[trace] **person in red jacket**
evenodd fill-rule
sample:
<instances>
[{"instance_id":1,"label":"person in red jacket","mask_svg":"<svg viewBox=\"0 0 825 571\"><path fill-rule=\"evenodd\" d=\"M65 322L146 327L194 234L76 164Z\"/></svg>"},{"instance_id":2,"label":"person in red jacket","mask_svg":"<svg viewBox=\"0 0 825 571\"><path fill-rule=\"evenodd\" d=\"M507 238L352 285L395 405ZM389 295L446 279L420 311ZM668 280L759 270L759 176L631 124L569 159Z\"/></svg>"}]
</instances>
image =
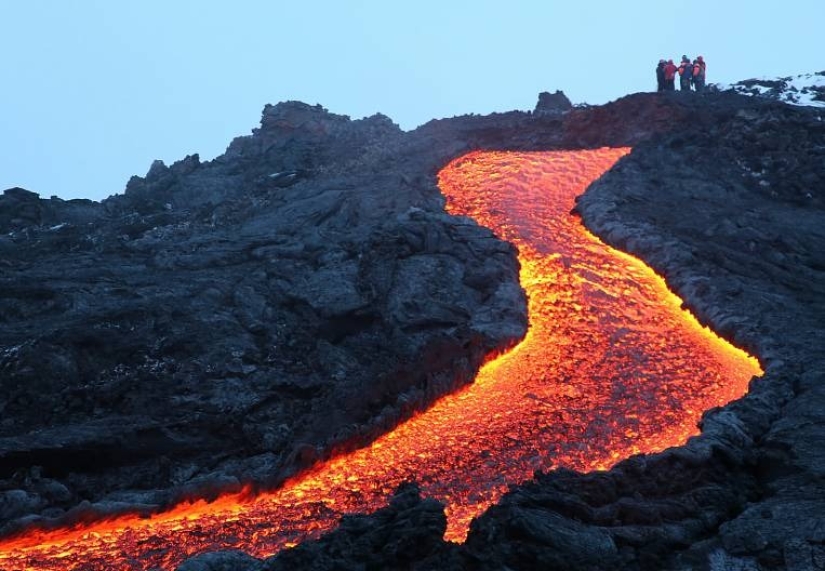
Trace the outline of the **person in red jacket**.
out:
<instances>
[{"instance_id":1,"label":"person in red jacket","mask_svg":"<svg viewBox=\"0 0 825 571\"><path fill-rule=\"evenodd\" d=\"M675 91L675 76L678 68L674 63L672 59L670 59L665 66L664 70L665 76L665 91Z\"/></svg>"}]
</instances>

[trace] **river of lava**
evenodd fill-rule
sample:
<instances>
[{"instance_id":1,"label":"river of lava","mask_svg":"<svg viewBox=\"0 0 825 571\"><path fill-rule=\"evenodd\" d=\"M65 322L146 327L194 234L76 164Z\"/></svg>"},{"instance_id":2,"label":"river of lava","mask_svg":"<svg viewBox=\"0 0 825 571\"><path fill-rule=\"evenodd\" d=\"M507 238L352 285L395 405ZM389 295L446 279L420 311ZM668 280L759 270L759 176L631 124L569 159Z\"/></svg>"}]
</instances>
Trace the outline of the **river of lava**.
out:
<instances>
[{"instance_id":1,"label":"river of lava","mask_svg":"<svg viewBox=\"0 0 825 571\"><path fill-rule=\"evenodd\" d=\"M264 557L334 527L341 514L372 511L387 504L391 492L403 481L417 479L424 494L445 502L449 521L447 539L462 541L471 519L502 496L508 485L529 480L535 471L563 466L578 470L604 469L633 454L658 451L680 444L697 432L696 423L703 411L744 395L751 376L762 374L758 362L697 324L655 273L635 258L610 248L588 232L570 212L578 195L630 149L602 149L589 151L529 153L475 152L457 159L442 170L438 178L450 212L470 216L519 247L522 284L529 296L530 329L525 339L512 350L485 365L472 385L448 396L363 449L337 457L286 483L282 488L252 497L247 494L227 495L214 502L186 504L150 518L127 516L74 529L36 531L0 541L0 568L36 570L172 569L182 560L202 551L235 548Z\"/></svg>"}]
</instances>

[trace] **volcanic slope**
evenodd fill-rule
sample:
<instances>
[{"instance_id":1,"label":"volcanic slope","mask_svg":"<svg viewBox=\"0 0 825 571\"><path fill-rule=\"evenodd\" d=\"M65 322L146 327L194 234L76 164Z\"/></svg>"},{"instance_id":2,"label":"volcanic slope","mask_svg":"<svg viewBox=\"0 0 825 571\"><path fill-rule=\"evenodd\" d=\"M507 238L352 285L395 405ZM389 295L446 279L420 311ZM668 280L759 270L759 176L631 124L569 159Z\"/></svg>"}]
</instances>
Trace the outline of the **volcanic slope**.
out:
<instances>
[{"instance_id":1,"label":"volcanic slope","mask_svg":"<svg viewBox=\"0 0 825 571\"><path fill-rule=\"evenodd\" d=\"M661 280L641 263L607 247L584 230L570 213L574 197L629 149L602 149L591 151L544 153L472 153L443 168L438 178L452 213L468 213L519 245L523 283L530 299L530 331L526 339L511 351L485 365L473 385L436 403L432 408L381 437L370 446L320 465L274 492L253 499L225 497L210 505L185 506L149 520L126 518L71 532L36 533L0 547L8 564L25 561L31 569L69 568L73 569L169 567L198 550L232 546L261 556L332 527L340 515L384 506L390 492L404 482L416 479L425 495L446 503L448 516L446 539L464 540L470 520L499 499L508 486L530 479L535 471L561 466L583 470L608 466L628 454L657 451L681 443L694 431L699 412L742 395L752 375L761 373L754 360L715 337L684 312Z\"/></svg>"},{"instance_id":2,"label":"volcanic slope","mask_svg":"<svg viewBox=\"0 0 825 571\"><path fill-rule=\"evenodd\" d=\"M663 274L700 320L764 359L765 376L751 383L748 394L729 405L706 412L699 424L702 433L681 447L620 462L608 471L582 474L557 469L516 488L474 522L462 547L439 541L446 524L431 500L421 500L415 487L402 489L389 507L373 515L351 519L317 542L307 542L264 563L246 562L247 569L333 569L348 565L424 569L754 569L818 569L823 559L821 474L825 472L823 420L825 289L821 221L825 215L825 124L819 111L712 92L704 97L636 94L602 107L571 110L560 117L555 109L522 119L515 115L486 118L498 127L474 131L478 118L453 119L449 126L480 147L534 149L587 147L600 144L633 145L634 151L592 186L575 207L586 225L609 243L640 256ZM446 122L435 122L418 131L443 142Z\"/></svg>"},{"instance_id":3,"label":"volcanic slope","mask_svg":"<svg viewBox=\"0 0 825 571\"><path fill-rule=\"evenodd\" d=\"M30 516L84 518L85 512L108 513L136 508L150 512L179 499L241 489L243 484L275 485L335 450L366 443L438 397L469 381L489 351L514 343L526 330L526 308L514 249L485 229L444 214L435 183L428 185L422 167L397 151L405 136L389 119L379 116L353 121L315 106L294 102L265 107L259 129L232 142L224 156L205 164L193 155L170 166L155 162L145 177L132 177L124 193L102 202L41 200L35 193L11 188L0 197L0 321L0 495L0 530Z\"/></svg>"},{"instance_id":4,"label":"volcanic slope","mask_svg":"<svg viewBox=\"0 0 825 571\"><path fill-rule=\"evenodd\" d=\"M169 167L156 163L146 177L131 180L125 196L98 203L46 201L17 188L0 198L3 273L3 407L4 522L32 514L53 517L87 499L100 510L158 506L188 491L231 487L244 477L275 483L322 457L334 445L363 442L467 379L489 349L507 345L523 333L513 250L480 229L452 228L435 185L436 174L448 161L474 149L540 150L632 146L635 150L588 192L577 207L587 224L609 242L643 257L664 275L703 321L765 359L766 375L745 398L703 418L703 434L680 449L623 462L604 474L583 476L558 470L508 495L474 524L463 548L440 542L438 507L405 489L387 509L370 518L355 518L318 543L308 543L280 557L302 557L303 567L331 568L362 560L380 566L436 565L441 568L534 568L539 565L567 568L687 568L710 565L777 568L820 558L821 436L822 323L822 209L824 129L817 111L711 92L704 98L639 93L605 106L437 120L404 134L382 117L353 121L296 103L266 107L260 129L233 142L225 155L208 164L192 156ZM451 274L435 264L415 298L387 283L412 252L455 255L457 247L468 255L458 264L490 288L477 294L441 280ZM352 286L341 296L321 287L331 275ZM455 306L419 303L424 289L437 300L448 294ZM464 306L467 300L492 301L489 312ZM403 343L372 361L389 338ZM165 402L176 405L148 418L140 415ZM249 268L245 282L223 278ZM456 360L462 349L470 340L471 358ZM275 208L289 224L264 214Z\"/></svg>"}]
</instances>

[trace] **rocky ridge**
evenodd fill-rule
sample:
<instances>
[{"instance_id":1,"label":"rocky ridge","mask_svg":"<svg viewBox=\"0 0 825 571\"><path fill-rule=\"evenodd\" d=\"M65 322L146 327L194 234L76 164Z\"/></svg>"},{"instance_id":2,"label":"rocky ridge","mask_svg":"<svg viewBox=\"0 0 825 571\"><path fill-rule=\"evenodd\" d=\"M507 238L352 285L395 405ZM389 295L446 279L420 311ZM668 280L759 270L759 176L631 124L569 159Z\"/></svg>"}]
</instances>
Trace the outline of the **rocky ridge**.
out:
<instances>
[{"instance_id":1,"label":"rocky ridge","mask_svg":"<svg viewBox=\"0 0 825 571\"><path fill-rule=\"evenodd\" d=\"M265 108L261 129L232 143L225 156L203 165L193 156L168 168L157 163L144 179L133 179L125 196L97 205L71 205L99 218L52 230L48 201L37 201L42 223L14 222L0 201L0 222L7 224L0 254L21 282L3 284L12 334L5 334L0 369L30 383L44 379L21 366L61 371L60 387L87 354L107 363L99 348L38 362L65 344L49 336L89 317L72 313L94 305L80 295L94 280L83 274L64 290L48 287L18 306L26 282L47 283L35 258L61 248L75 255L73 271L99 271L104 252L133 273L112 291L93 290L94 301L136 290L154 305L170 296L158 315L123 322L140 337L124 348L134 395L181 373L145 366L150 339L177 339L177 363L221 363L223 375L271 395L275 370L285 379L326 377L329 382L313 394L311 381L264 401L265 416L249 419L276 422L275 404L291 399L290 419L303 428L334 398L371 387L357 372L368 362L359 351L368 335L361 329L327 341L350 366L342 379L291 368L279 361L269 369L222 346L220 341L258 335L242 325L253 318L223 318L218 335L198 335L192 319L221 307L245 306L224 290L202 301L203 314L182 303L192 292L174 297L167 279L185 270L187 286L207 268L210 285L218 267L254 280L260 260L277 267L279 293L282 266L307 278L290 292L313 310L302 313L269 290L263 298L279 311L252 315L266 328L283 313L284 332L326 332L343 306L347 323L358 316L359 281L342 299L311 287L313 274L354 259L339 250L360 232L380 236L361 255L384 251L354 273L375 288L387 274L413 276L399 267L412 250L440 260L443 250L429 248L433 226L446 233L450 250L463 249L458 271L433 272L454 279L432 291L422 285L372 298L379 323L415 332L408 355L433 354L424 367L444 373L428 393L415 370L399 368L393 356L375 366L409 382L388 385L384 409L356 395L344 438L306 431L305 444L279 454L250 446L210 464L204 460L236 440L216 438L184 461L196 467L187 474L166 457L165 474L151 458L165 449L171 426L196 442L206 425L249 415L249 409L228 407L205 422L195 415L144 438L146 480L117 487L124 468L101 453L99 474L60 470L36 462L53 457L55 437L25 415L26 404L2 402L29 431L7 423L3 448L14 442L20 449L2 458L18 464L5 481L4 504L18 510L9 517L64 509L90 493L76 482L110 483L102 498L137 501L144 483L181 489L238 480L269 454L258 473L266 479L311 461L335 444L369 438L370 430L401 418L408 406L467 379L483 349L511 342L523 329L523 304L514 285L513 252L469 222L444 217L433 175L450 159L476 148L534 150L630 145L635 150L592 187L576 206L585 223L607 241L646 259L705 323L760 356L767 372L743 399L705 415L701 435L683 447L623 462L609 472L588 474L555 471L513 491L474 523L464 546L442 543L439 508L406 488L386 511L346 521L336 532L264 562L234 553L205 555L184 564L181 569L372 568L463 569L822 569L825 565L822 509L822 394L825 244L823 232L825 132L819 111L725 93L633 95L604 106L531 113L510 113L435 121L404 134L381 116L355 123L297 103ZM393 304L393 299L449 299L474 271L487 286L488 306L448 310ZM74 416L91 440L66 443L74 454L99 445L104 425L88 425L88 409ZM182 385L199 404L232 402L239 384L218 395L200 383ZM279 223L287 229L270 256L242 258ZM296 362L327 363L323 350L306 342L292 355ZM296 253L295 234L319 247L311 263ZM350 191L343 205L330 212L322 209L337 196L322 188ZM161 316L174 309L189 323L179 331ZM73 241L48 241L65 227L75 232ZM57 317L57 327L42 338L33 333ZM358 193L357 217L343 206ZM26 354L27 335L44 344ZM381 213L374 218L360 214L367 203ZM309 198L309 214L289 209ZM283 436L284 450L298 441L292 432ZM145 284L147 268L165 278ZM339 159L333 147L341 140L348 142ZM250 249L232 246L253 235ZM9 200L33 198L15 190ZM387 351L384 338L370 347ZM430 320L419 330L421 312ZM312 142L300 146L304 130ZM255 294L263 281L248 284ZM182 344L194 332L196 343Z\"/></svg>"}]
</instances>

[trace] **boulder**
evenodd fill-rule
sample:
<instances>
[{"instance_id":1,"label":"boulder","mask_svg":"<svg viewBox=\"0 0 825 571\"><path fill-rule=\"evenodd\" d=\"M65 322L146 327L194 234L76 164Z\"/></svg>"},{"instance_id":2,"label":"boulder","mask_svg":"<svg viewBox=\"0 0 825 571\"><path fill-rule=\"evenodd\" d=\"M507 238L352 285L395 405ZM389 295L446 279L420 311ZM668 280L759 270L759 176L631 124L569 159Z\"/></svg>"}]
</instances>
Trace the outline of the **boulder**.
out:
<instances>
[{"instance_id":1,"label":"boulder","mask_svg":"<svg viewBox=\"0 0 825 571\"><path fill-rule=\"evenodd\" d=\"M540 92L534 112L537 115L559 115L570 111L573 107L572 103L562 91L558 90L554 93L546 92Z\"/></svg>"}]
</instances>

